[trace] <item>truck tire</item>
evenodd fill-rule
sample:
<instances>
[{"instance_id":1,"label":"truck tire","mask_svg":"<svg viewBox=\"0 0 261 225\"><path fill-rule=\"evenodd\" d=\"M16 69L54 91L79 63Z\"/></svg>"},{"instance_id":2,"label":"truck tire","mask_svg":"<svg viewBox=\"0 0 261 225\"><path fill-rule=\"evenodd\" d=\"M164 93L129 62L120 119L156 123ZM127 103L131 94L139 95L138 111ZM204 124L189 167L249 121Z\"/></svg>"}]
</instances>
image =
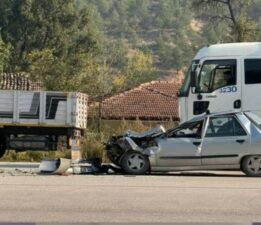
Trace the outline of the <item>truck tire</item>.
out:
<instances>
[{"instance_id":1,"label":"truck tire","mask_svg":"<svg viewBox=\"0 0 261 225\"><path fill-rule=\"evenodd\" d=\"M6 149L5 145L3 146L0 142L0 158L3 157L6 151Z\"/></svg>"},{"instance_id":2,"label":"truck tire","mask_svg":"<svg viewBox=\"0 0 261 225\"><path fill-rule=\"evenodd\" d=\"M0 138L0 158L3 157L6 151L6 147L7 149L6 144L6 140L4 135L2 134Z\"/></svg>"},{"instance_id":3,"label":"truck tire","mask_svg":"<svg viewBox=\"0 0 261 225\"><path fill-rule=\"evenodd\" d=\"M121 162L122 169L123 169L125 173L135 175L140 175L144 174L149 171L150 163L149 165L149 160L147 156L135 151L131 151L126 153L125 154Z\"/></svg>"}]
</instances>

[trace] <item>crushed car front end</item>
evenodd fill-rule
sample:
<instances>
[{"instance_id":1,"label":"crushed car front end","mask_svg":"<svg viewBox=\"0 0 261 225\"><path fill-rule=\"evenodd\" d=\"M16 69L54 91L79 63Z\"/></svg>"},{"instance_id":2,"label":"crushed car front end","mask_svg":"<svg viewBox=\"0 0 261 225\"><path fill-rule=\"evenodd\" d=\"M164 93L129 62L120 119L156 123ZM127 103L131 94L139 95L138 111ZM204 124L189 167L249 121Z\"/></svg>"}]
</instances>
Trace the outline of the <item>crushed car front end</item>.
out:
<instances>
[{"instance_id":1,"label":"crushed car front end","mask_svg":"<svg viewBox=\"0 0 261 225\"><path fill-rule=\"evenodd\" d=\"M138 132L131 131L127 131L124 135L118 136L112 136L108 141L106 144L106 149L108 158L116 165L122 167L123 165L124 157L128 154L132 152L135 152L137 156L134 157L139 158L146 157L148 160L149 156L156 154L158 150L157 141L155 140L161 136L161 135L165 133L165 130L163 126L158 126L148 131L140 133Z\"/></svg>"}]
</instances>

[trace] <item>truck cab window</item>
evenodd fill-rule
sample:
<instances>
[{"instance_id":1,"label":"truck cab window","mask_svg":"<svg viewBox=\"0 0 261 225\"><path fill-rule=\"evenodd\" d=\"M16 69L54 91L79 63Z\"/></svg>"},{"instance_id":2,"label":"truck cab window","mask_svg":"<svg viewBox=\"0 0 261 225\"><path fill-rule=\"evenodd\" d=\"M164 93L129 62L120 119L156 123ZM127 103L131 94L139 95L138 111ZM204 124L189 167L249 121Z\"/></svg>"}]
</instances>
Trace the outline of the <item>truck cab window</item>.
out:
<instances>
[{"instance_id":1,"label":"truck cab window","mask_svg":"<svg viewBox=\"0 0 261 225\"><path fill-rule=\"evenodd\" d=\"M209 61L205 61L200 72L198 79L198 92L205 93L209 93L222 87L234 85L236 85L236 60L207 60Z\"/></svg>"},{"instance_id":2,"label":"truck cab window","mask_svg":"<svg viewBox=\"0 0 261 225\"><path fill-rule=\"evenodd\" d=\"M261 82L261 59L245 59L245 83L248 84L260 84Z\"/></svg>"}]
</instances>

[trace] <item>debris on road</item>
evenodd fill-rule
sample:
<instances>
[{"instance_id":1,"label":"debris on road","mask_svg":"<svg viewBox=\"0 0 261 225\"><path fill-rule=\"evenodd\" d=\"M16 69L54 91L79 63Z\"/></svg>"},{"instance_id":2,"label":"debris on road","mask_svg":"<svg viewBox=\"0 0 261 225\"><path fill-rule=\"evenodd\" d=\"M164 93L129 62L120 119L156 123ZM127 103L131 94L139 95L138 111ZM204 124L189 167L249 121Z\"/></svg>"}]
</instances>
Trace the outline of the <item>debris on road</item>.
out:
<instances>
[{"instance_id":1,"label":"debris on road","mask_svg":"<svg viewBox=\"0 0 261 225\"><path fill-rule=\"evenodd\" d=\"M40 173L45 174L61 175L70 174L78 174L76 175L83 174L109 174L122 173L122 172L121 168L115 166L110 164L102 164L100 158L92 158L84 160L82 160L76 163L74 161L72 164L71 160L67 159L60 158L58 159L45 159L40 163L39 170Z\"/></svg>"},{"instance_id":2,"label":"debris on road","mask_svg":"<svg viewBox=\"0 0 261 225\"><path fill-rule=\"evenodd\" d=\"M45 159L40 163L39 170L40 173L48 174L52 174L61 175L66 174L67 170L71 167L71 160L69 159L59 158L57 159Z\"/></svg>"},{"instance_id":3,"label":"debris on road","mask_svg":"<svg viewBox=\"0 0 261 225\"><path fill-rule=\"evenodd\" d=\"M87 175L96 174L94 175L103 174L123 174L122 169L112 164L101 163L101 158L93 158L81 160L77 163L68 159L60 158L58 159L45 159L40 163L16 163L8 162L0 164L0 177L11 176L26 176L49 175L79 175L83 174Z\"/></svg>"}]
</instances>

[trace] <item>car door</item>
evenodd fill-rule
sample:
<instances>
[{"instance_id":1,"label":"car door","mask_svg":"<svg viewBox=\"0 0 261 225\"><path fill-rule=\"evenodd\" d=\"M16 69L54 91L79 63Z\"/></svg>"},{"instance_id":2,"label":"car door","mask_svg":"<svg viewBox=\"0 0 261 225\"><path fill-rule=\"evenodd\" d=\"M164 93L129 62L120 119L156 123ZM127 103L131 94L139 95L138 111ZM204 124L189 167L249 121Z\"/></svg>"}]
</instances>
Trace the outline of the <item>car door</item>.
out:
<instances>
[{"instance_id":1,"label":"car door","mask_svg":"<svg viewBox=\"0 0 261 225\"><path fill-rule=\"evenodd\" d=\"M167 134L166 137L162 138L158 141L159 149L156 160L157 160L157 166L167 167L188 166L196 166L201 165L201 163L199 147L201 143L202 129L203 119L202 121L198 121L190 123L186 123L179 128Z\"/></svg>"},{"instance_id":2,"label":"car door","mask_svg":"<svg viewBox=\"0 0 261 225\"><path fill-rule=\"evenodd\" d=\"M202 161L202 165L219 165L238 164L240 159L240 155L246 152L250 142L249 136L248 134L239 121L234 115L222 115L224 116L210 117L209 120L205 136L203 139L202 146L201 155Z\"/></svg>"}]
</instances>

